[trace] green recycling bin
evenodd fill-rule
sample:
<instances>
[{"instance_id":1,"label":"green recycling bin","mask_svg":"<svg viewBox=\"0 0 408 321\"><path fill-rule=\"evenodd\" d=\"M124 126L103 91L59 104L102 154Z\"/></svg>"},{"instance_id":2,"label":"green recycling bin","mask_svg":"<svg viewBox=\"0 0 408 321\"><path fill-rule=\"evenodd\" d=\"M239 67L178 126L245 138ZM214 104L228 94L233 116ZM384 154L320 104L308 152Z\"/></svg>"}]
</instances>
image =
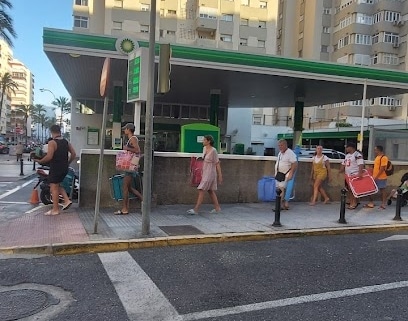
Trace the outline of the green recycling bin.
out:
<instances>
[{"instance_id":1,"label":"green recycling bin","mask_svg":"<svg viewBox=\"0 0 408 321\"><path fill-rule=\"evenodd\" d=\"M236 144L235 145L233 150L233 154L244 155L244 153L245 145L243 144L238 143Z\"/></svg>"},{"instance_id":2,"label":"green recycling bin","mask_svg":"<svg viewBox=\"0 0 408 321\"><path fill-rule=\"evenodd\" d=\"M181 126L180 148L180 152L201 153L203 150L203 146L202 142L205 135L211 135L214 139L214 146L219 152L220 140L220 128L209 124L201 123L194 123Z\"/></svg>"}]
</instances>

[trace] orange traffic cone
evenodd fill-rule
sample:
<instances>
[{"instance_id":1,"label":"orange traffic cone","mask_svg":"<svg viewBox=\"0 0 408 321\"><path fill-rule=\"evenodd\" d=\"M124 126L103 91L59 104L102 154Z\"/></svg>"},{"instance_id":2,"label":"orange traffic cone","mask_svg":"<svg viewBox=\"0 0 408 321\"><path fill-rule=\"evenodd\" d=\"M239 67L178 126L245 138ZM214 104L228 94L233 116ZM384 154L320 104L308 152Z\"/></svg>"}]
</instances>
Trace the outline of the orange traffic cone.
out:
<instances>
[{"instance_id":1,"label":"orange traffic cone","mask_svg":"<svg viewBox=\"0 0 408 321\"><path fill-rule=\"evenodd\" d=\"M39 204L39 199L38 192L35 188L34 190L33 188L30 201L30 204Z\"/></svg>"}]
</instances>

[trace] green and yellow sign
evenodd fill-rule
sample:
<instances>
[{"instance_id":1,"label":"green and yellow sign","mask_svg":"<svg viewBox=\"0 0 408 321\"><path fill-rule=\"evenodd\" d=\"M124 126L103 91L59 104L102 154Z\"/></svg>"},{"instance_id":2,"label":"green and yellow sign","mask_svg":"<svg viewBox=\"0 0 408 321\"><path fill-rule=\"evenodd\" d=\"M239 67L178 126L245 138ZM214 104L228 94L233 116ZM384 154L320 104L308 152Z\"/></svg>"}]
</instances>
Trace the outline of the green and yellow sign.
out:
<instances>
[{"instance_id":1,"label":"green and yellow sign","mask_svg":"<svg viewBox=\"0 0 408 321\"><path fill-rule=\"evenodd\" d=\"M140 48L133 54L129 54L128 65L128 73L127 82L128 80L127 89L127 102L146 101L147 97L147 75L148 53L148 48Z\"/></svg>"}]
</instances>

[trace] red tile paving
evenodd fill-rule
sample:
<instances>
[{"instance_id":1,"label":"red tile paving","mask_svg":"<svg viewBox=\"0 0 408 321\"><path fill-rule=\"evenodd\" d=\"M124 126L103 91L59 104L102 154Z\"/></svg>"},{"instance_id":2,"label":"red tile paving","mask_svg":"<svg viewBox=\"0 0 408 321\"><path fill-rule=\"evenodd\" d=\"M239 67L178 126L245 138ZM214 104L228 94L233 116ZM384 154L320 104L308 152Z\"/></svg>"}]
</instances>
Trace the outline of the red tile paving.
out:
<instances>
[{"instance_id":1,"label":"red tile paving","mask_svg":"<svg viewBox=\"0 0 408 321\"><path fill-rule=\"evenodd\" d=\"M78 214L74 210L54 216L44 216L45 209L24 215L7 223L0 227L0 247L29 246L45 245L59 243L68 243L88 241L89 238L82 224Z\"/></svg>"}]
</instances>

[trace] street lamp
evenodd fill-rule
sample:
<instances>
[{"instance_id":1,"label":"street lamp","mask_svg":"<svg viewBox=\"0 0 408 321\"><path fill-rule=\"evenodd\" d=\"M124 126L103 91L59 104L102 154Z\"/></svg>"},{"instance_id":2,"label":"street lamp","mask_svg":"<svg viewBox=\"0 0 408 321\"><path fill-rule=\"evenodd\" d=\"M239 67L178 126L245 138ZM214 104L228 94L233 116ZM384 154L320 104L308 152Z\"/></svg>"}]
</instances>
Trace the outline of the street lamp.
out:
<instances>
[{"instance_id":1,"label":"street lamp","mask_svg":"<svg viewBox=\"0 0 408 321\"><path fill-rule=\"evenodd\" d=\"M52 94L54 98L54 101L57 102L57 100L55 94L50 90L45 88L41 88L40 90L39 88L40 92L46 92L46 91ZM61 104L61 110L60 123L60 127L62 127L63 110L63 107Z\"/></svg>"}]
</instances>

